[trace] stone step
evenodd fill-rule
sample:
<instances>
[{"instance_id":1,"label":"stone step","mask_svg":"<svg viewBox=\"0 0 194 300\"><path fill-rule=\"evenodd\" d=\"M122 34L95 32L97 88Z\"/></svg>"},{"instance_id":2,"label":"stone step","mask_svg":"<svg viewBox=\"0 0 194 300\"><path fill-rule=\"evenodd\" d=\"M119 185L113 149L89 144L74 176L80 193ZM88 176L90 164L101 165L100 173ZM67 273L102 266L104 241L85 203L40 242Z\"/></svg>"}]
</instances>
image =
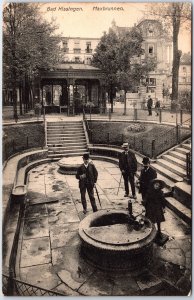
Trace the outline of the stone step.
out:
<instances>
[{"instance_id":1,"label":"stone step","mask_svg":"<svg viewBox=\"0 0 194 300\"><path fill-rule=\"evenodd\" d=\"M178 158L178 159L183 161L186 162L186 155L175 151L174 149L173 151L169 151L168 154L176 158Z\"/></svg>"},{"instance_id":2,"label":"stone step","mask_svg":"<svg viewBox=\"0 0 194 300\"><path fill-rule=\"evenodd\" d=\"M186 162L178 159L179 158L176 158L168 154L166 154L162 156L162 158L169 162L173 163L182 168L185 170L186 170Z\"/></svg>"},{"instance_id":3,"label":"stone step","mask_svg":"<svg viewBox=\"0 0 194 300\"><path fill-rule=\"evenodd\" d=\"M48 154L64 154L64 155L68 154L70 155L72 153L79 153L79 152L83 153L87 152L87 149L85 148L77 148L71 149L70 150L66 149L60 150L58 149L54 150L48 149Z\"/></svg>"},{"instance_id":4,"label":"stone step","mask_svg":"<svg viewBox=\"0 0 194 300\"><path fill-rule=\"evenodd\" d=\"M185 182L179 182L175 184L174 189L173 196L180 202L188 208L192 209L192 200L191 187L192 186Z\"/></svg>"},{"instance_id":5,"label":"stone step","mask_svg":"<svg viewBox=\"0 0 194 300\"><path fill-rule=\"evenodd\" d=\"M185 154L186 157L186 153L191 152L189 150L181 147L177 147L176 149L175 147L175 151L181 153L181 154Z\"/></svg>"},{"instance_id":6,"label":"stone step","mask_svg":"<svg viewBox=\"0 0 194 300\"><path fill-rule=\"evenodd\" d=\"M83 124L83 122L81 121L61 121L53 122L47 121L47 125L74 125Z\"/></svg>"},{"instance_id":7,"label":"stone step","mask_svg":"<svg viewBox=\"0 0 194 300\"><path fill-rule=\"evenodd\" d=\"M185 144L185 143L181 145L182 147L190 151L191 151L191 144L189 143Z\"/></svg>"},{"instance_id":8,"label":"stone step","mask_svg":"<svg viewBox=\"0 0 194 300\"><path fill-rule=\"evenodd\" d=\"M86 144L84 145L75 144L70 146L69 145L65 146L66 145L60 146L51 146L49 147L48 145L48 149L52 151L61 151L65 150L78 149L86 149Z\"/></svg>"},{"instance_id":9,"label":"stone step","mask_svg":"<svg viewBox=\"0 0 194 300\"><path fill-rule=\"evenodd\" d=\"M182 168L173 163L171 163L162 158L161 158L157 160L157 164L158 164L163 167L167 169L165 170L169 170L169 171L174 173L182 177L185 177L186 176L186 172L185 169Z\"/></svg>"},{"instance_id":10,"label":"stone step","mask_svg":"<svg viewBox=\"0 0 194 300\"><path fill-rule=\"evenodd\" d=\"M66 147L77 146L87 146L87 144L85 140L81 141L83 142L77 141L73 141L67 140L69 141L62 141L64 142L60 141L61 142L47 143L48 148L49 147L64 147L68 146Z\"/></svg>"},{"instance_id":11,"label":"stone step","mask_svg":"<svg viewBox=\"0 0 194 300\"><path fill-rule=\"evenodd\" d=\"M62 130L75 129L82 130L83 129L83 125L77 126L71 126L73 125L67 126L64 125L60 126L47 126L47 130Z\"/></svg>"},{"instance_id":12,"label":"stone step","mask_svg":"<svg viewBox=\"0 0 194 300\"><path fill-rule=\"evenodd\" d=\"M84 152L64 153L48 153L48 158L57 159L55 160L60 159L64 157L80 156L83 156L84 153L88 153L88 151L84 151Z\"/></svg>"},{"instance_id":13,"label":"stone step","mask_svg":"<svg viewBox=\"0 0 194 300\"><path fill-rule=\"evenodd\" d=\"M183 181L183 178L172 172L168 170L164 167L156 163L153 163L152 165L155 170L162 175L167 178L171 180L170 181L174 182L178 182Z\"/></svg>"},{"instance_id":14,"label":"stone step","mask_svg":"<svg viewBox=\"0 0 194 300\"><path fill-rule=\"evenodd\" d=\"M84 132L83 128L81 129L72 128L68 128L66 129L47 129L47 132L50 133L64 133L68 132L73 134L74 133L82 133Z\"/></svg>"},{"instance_id":15,"label":"stone step","mask_svg":"<svg viewBox=\"0 0 194 300\"><path fill-rule=\"evenodd\" d=\"M80 137L78 136L82 137L84 136L85 138L85 134L84 132L78 133L74 133L72 137L72 133L69 132L65 133L58 133L56 134L52 133L48 133L47 131L47 137L54 137L52 138L56 137L55 138L59 137L60 138L65 137L69 137L73 138L76 137Z\"/></svg>"},{"instance_id":16,"label":"stone step","mask_svg":"<svg viewBox=\"0 0 194 300\"><path fill-rule=\"evenodd\" d=\"M181 203L179 201L172 197L166 197L166 203L167 207L168 207L177 215L185 222L190 225L191 225L192 217L191 213L191 209L188 208Z\"/></svg>"}]
</instances>

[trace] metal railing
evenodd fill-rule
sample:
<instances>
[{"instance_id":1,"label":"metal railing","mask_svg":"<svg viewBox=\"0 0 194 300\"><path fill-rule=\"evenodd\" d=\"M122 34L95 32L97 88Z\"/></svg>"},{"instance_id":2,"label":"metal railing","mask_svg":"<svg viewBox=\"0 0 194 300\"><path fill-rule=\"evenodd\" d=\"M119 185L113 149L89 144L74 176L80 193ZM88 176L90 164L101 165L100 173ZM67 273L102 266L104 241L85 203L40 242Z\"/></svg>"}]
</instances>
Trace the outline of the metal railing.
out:
<instances>
[{"instance_id":1,"label":"metal railing","mask_svg":"<svg viewBox=\"0 0 194 300\"><path fill-rule=\"evenodd\" d=\"M84 107L83 110L83 121L84 121L87 132L89 138L89 142L92 143L92 136L93 132L90 128L89 125L85 112Z\"/></svg>"},{"instance_id":2,"label":"metal railing","mask_svg":"<svg viewBox=\"0 0 194 300\"><path fill-rule=\"evenodd\" d=\"M192 152L188 152L190 153L186 153L186 168L188 181L191 182L192 180Z\"/></svg>"},{"instance_id":3,"label":"metal railing","mask_svg":"<svg viewBox=\"0 0 194 300\"><path fill-rule=\"evenodd\" d=\"M117 120L139 121L143 121L156 122L160 124L168 123L178 125L176 124L188 126L187 122L186 122L190 117L191 119L191 112L189 111L182 110L172 111L169 109L162 109L156 110L155 107L152 111L152 115L148 115L148 113L147 109L143 108L138 109L133 107L129 108L126 109L126 113L124 112L124 108L114 107L113 109L113 113L112 113L110 108L109 107L102 110L100 107L100 113L95 113L94 108L93 108L89 111L90 110L85 110L86 116L89 120L101 119L106 120L114 120L119 119Z\"/></svg>"},{"instance_id":4,"label":"metal railing","mask_svg":"<svg viewBox=\"0 0 194 300\"><path fill-rule=\"evenodd\" d=\"M6 296L65 296L65 294L64 294L50 290L45 289L17 279L15 278L11 278L10 276L4 275L2 277L2 286L3 294Z\"/></svg>"}]
</instances>

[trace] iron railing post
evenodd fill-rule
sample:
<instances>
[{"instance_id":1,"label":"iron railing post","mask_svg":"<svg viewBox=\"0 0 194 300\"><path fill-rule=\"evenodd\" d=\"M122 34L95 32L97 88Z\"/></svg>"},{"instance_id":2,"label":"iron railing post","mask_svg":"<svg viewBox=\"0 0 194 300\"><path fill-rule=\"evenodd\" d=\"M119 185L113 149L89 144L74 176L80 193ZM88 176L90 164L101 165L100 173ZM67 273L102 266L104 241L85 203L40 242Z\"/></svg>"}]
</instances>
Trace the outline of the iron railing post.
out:
<instances>
[{"instance_id":1,"label":"iron railing post","mask_svg":"<svg viewBox=\"0 0 194 300\"><path fill-rule=\"evenodd\" d=\"M180 125L184 124L183 123L183 110L181 108L180 113Z\"/></svg>"},{"instance_id":2,"label":"iron railing post","mask_svg":"<svg viewBox=\"0 0 194 300\"><path fill-rule=\"evenodd\" d=\"M155 158L155 141L153 138L152 143L152 150L151 148L152 153L151 154L152 158Z\"/></svg>"},{"instance_id":3,"label":"iron railing post","mask_svg":"<svg viewBox=\"0 0 194 300\"><path fill-rule=\"evenodd\" d=\"M178 125L176 125L176 143L179 144L180 142L180 126Z\"/></svg>"},{"instance_id":4,"label":"iron railing post","mask_svg":"<svg viewBox=\"0 0 194 300\"><path fill-rule=\"evenodd\" d=\"M111 119L111 108L109 108L109 122Z\"/></svg>"},{"instance_id":5,"label":"iron railing post","mask_svg":"<svg viewBox=\"0 0 194 300\"><path fill-rule=\"evenodd\" d=\"M163 110L159 109L159 123L163 122L162 121L162 111Z\"/></svg>"}]
</instances>

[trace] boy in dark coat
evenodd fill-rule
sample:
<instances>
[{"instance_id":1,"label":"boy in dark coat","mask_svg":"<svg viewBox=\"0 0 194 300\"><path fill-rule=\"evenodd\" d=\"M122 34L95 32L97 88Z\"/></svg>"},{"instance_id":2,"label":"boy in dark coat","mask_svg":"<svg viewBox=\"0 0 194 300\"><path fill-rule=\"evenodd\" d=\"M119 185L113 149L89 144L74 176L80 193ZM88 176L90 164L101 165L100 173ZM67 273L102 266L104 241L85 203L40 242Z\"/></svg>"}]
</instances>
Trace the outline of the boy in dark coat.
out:
<instances>
[{"instance_id":1,"label":"boy in dark coat","mask_svg":"<svg viewBox=\"0 0 194 300\"><path fill-rule=\"evenodd\" d=\"M164 189L164 182L160 180L156 179L154 179L150 184L146 196L144 200L146 212L145 216L151 220L152 222L157 224L158 236L160 239L162 236L160 223L164 221L165 221L164 215L165 201L166 203L162 189L163 187Z\"/></svg>"},{"instance_id":2,"label":"boy in dark coat","mask_svg":"<svg viewBox=\"0 0 194 300\"><path fill-rule=\"evenodd\" d=\"M149 187L150 182L157 177L157 173L156 172L150 165L150 159L148 157L144 157L142 163L143 163L143 167L140 174L139 181L139 191L142 195L142 200L144 203L144 199L146 195L147 191Z\"/></svg>"},{"instance_id":3,"label":"boy in dark coat","mask_svg":"<svg viewBox=\"0 0 194 300\"><path fill-rule=\"evenodd\" d=\"M83 159L84 163L79 167L77 171L76 178L79 179L79 185L81 196L81 200L83 207L83 213L85 214L87 211L86 193L86 189L87 190L90 200L93 211L93 212L97 211L97 208L94 196L94 188L95 184L97 181L98 173L95 166L94 166L93 162L89 161L89 153L88 155L87 153L83 155Z\"/></svg>"},{"instance_id":4,"label":"boy in dark coat","mask_svg":"<svg viewBox=\"0 0 194 300\"><path fill-rule=\"evenodd\" d=\"M124 143L121 147L125 150L120 154L119 161L119 167L122 173L124 179L125 193L124 197L128 197L129 193L129 189L128 180L130 183L131 187L132 195L129 196L132 198L137 199L135 189L134 177L137 170L137 161L134 153L129 150L129 148L128 143Z\"/></svg>"}]
</instances>

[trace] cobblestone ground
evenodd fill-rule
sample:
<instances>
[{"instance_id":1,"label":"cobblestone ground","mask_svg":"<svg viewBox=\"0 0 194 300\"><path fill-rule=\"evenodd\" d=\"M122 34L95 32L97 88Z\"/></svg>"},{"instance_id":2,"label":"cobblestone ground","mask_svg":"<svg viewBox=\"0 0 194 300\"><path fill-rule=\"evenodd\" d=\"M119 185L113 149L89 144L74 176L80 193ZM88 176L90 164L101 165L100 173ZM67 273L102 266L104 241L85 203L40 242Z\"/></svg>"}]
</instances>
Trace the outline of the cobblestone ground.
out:
<instances>
[{"instance_id":1,"label":"cobblestone ground","mask_svg":"<svg viewBox=\"0 0 194 300\"><path fill-rule=\"evenodd\" d=\"M154 244L154 263L148 268L143 268L139 271L124 274L104 272L89 264L80 254L80 242L78 234L78 227L80 222L85 216L82 211L78 182L74 175L64 175L59 173L57 163L41 165L31 170L28 176L28 186L27 203L21 228L16 268L17 278L37 286L62 293L66 295L86 295L90 296L105 295L109 296L118 295L122 296L127 295L187 295L190 289L191 265L191 237L189 228L167 209L165 216L166 220L162 225L162 231L170 236L169 240L162 248ZM118 167L110 163L102 161L94 161L99 173L97 186L103 209L113 208L126 210L128 200L124 198L123 181L118 193L118 187L120 179L120 171ZM133 205L134 214L139 214L142 210L140 194L137 200ZM88 199L88 214L93 213ZM96 196L98 210L100 207Z\"/></svg>"}]
</instances>

